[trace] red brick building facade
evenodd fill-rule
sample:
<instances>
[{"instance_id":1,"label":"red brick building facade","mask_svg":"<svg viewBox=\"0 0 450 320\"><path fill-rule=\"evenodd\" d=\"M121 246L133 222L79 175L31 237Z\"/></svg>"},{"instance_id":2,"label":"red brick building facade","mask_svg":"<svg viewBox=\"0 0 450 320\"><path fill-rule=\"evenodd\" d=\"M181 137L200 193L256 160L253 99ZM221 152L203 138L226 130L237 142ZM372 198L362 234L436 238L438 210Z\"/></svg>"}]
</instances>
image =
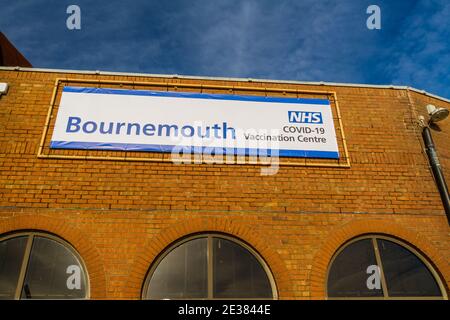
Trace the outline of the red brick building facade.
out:
<instances>
[{"instance_id":1,"label":"red brick building facade","mask_svg":"<svg viewBox=\"0 0 450 320\"><path fill-rule=\"evenodd\" d=\"M71 245L84 262L89 283L89 297L93 299L141 299L148 271L161 253L178 240L193 234L212 232L234 237L254 249L266 263L272 274L278 299L325 299L328 269L333 256L340 247L353 238L369 234L388 236L408 244L430 262L447 294L450 281L449 227L424 149L417 118L426 114L425 105L430 103L450 109L450 102L409 88L318 84L230 79L219 79L28 69L0 68L0 82L8 82L9 92L0 98L0 237L20 231L39 231L59 237ZM103 151L52 150L47 147L56 115L55 110L48 114L54 97L54 109L58 106L62 86L77 83L77 79L85 86L159 90L298 97L324 96L337 98L340 112L341 127L336 117L340 151L349 158L333 162L310 159L291 165L288 158L275 175L260 175L261 164L175 164L167 160L168 155ZM450 120L439 123L440 129L432 132L446 178L450 181Z\"/></svg>"},{"instance_id":2,"label":"red brick building facade","mask_svg":"<svg viewBox=\"0 0 450 320\"><path fill-rule=\"evenodd\" d=\"M0 66L15 66L28 67L32 67L31 63L20 53L2 32L0 32Z\"/></svg>"}]
</instances>

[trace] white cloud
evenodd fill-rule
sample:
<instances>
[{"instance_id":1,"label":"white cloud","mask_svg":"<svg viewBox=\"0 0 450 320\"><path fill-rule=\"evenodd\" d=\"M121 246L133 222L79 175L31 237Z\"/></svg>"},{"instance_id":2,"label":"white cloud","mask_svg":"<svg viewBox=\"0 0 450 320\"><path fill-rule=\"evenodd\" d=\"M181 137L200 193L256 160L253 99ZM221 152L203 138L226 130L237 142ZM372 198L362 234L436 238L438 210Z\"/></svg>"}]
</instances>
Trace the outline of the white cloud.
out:
<instances>
[{"instance_id":1,"label":"white cloud","mask_svg":"<svg viewBox=\"0 0 450 320\"><path fill-rule=\"evenodd\" d=\"M412 7L410 0L395 1L379 0L382 11L383 22L381 31L369 31L366 27L366 9L370 1L288 0L284 1L262 0L249 0L141 1L125 2L117 0L92 2L85 0L76 0L82 11L82 30L72 33L65 28L66 6L72 3L68 0L11 1L0 13L0 28L36 67L62 68L159 73L171 73L212 76L265 78L298 80L373 83L392 83L410 85L443 95L450 95L450 71L450 40L450 2L446 0L427 0L415 1Z\"/></svg>"},{"instance_id":2,"label":"white cloud","mask_svg":"<svg viewBox=\"0 0 450 320\"><path fill-rule=\"evenodd\" d=\"M403 34L393 44L391 48L391 55L396 58L389 66L387 70L391 75L393 83L409 85L432 92L450 95L450 4L447 0L437 1L422 0L417 7L415 14L409 16L404 26Z\"/></svg>"}]
</instances>

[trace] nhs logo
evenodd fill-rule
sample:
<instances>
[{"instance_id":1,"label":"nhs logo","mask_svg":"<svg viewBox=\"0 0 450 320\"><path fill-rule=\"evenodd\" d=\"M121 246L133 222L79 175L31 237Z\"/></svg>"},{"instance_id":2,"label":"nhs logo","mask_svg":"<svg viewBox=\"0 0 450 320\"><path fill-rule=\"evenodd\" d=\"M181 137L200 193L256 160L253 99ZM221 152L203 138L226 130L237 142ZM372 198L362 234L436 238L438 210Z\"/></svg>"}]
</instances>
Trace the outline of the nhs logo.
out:
<instances>
[{"instance_id":1,"label":"nhs logo","mask_svg":"<svg viewBox=\"0 0 450 320\"><path fill-rule=\"evenodd\" d=\"M322 113L320 112L299 111L288 111L288 116L290 124L291 123L304 123L319 124L323 124Z\"/></svg>"}]
</instances>

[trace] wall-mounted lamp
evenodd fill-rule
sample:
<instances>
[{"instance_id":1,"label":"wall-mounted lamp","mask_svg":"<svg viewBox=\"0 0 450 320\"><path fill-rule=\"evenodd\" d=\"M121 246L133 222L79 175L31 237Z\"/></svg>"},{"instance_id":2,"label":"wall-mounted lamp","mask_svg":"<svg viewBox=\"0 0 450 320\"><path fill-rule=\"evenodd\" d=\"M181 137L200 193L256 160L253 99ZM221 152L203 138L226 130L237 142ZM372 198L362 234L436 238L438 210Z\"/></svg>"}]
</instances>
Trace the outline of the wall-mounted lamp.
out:
<instances>
[{"instance_id":1,"label":"wall-mounted lamp","mask_svg":"<svg viewBox=\"0 0 450 320\"><path fill-rule=\"evenodd\" d=\"M8 84L6 83L0 83L0 97L2 94L6 94L8 90Z\"/></svg>"},{"instance_id":2,"label":"wall-mounted lamp","mask_svg":"<svg viewBox=\"0 0 450 320\"><path fill-rule=\"evenodd\" d=\"M430 125L443 120L449 116L449 110L444 108L439 108L431 104L426 106L429 117L427 124L424 117L420 115L419 119L422 129L422 135L425 145L426 151L441 198L449 224L450 226L450 198L447 185L445 179L445 177L442 171L432 137L431 132L429 125Z\"/></svg>"},{"instance_id":3,"label":"wall-mounted lamp","mask_svg":"<svg viewBox=\"0 0 450 320\"><path fill-rule=\"evenodd\" d=\"M426 108L428 112L429 118L430 116L429 122L432 123L438 122L443 120L448 117L449 113L450 113L448 109L442 108L438 108L435 106L430 104L426 106Z\"/></svg>"}]
</instances>

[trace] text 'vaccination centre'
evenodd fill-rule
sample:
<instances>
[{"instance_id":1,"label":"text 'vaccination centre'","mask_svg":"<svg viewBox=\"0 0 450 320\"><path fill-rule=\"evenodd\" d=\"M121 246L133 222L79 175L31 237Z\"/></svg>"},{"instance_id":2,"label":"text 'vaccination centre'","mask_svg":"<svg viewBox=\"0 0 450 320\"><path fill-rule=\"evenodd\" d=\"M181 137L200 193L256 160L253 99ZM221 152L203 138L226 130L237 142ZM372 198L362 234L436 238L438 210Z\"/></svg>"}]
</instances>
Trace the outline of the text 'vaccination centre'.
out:
<instances>
[{"instance_id":1,"label":"text 'vaccination centre'","mask_svg":"<svg viewBox=\"0 0 450 320\"><path fill-rule=\"evenodd\" d=\"M409 299L448 299L450 279L450 248L449 225L441 182L450 179L450 119L435 118L450 109L450 101L410 87L219 78L0 67L0 256L0 299ZM425 131L432 135L434 146L427 145Z\"/></svg>"}]
</instances>

